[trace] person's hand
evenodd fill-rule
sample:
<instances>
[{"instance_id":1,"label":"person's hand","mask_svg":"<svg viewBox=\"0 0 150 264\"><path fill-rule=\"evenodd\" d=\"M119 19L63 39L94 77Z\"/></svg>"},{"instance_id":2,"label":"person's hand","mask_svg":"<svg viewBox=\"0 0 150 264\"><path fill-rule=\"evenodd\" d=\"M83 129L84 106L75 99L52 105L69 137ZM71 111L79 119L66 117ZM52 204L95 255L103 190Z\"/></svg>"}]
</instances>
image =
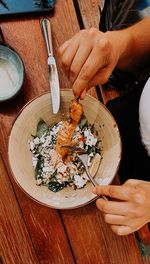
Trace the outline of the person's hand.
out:
<instances>
[{"instance_id":1,"label":"person's hand","mask_svg":"<svg viewBox=\"0 0 150 264\"><path fill-rule=\"evenodd\" d=\"M92 191L98 195L103 195L116 199L112 201L106 201L100 198L96 202L98 209L101 210L104 215L105 222L111 225L112 230L119 235L127 235L141 228L142 226L150 221L150 182L143 181L139 180L133 180L131 179L127 181L121 186L115 186L111 185L107 186L98 186Z\"/></svg>"},{"instance_id":2,"label":"person's hand","mask_svg":"<svg viewBox=\"0 0 150 264\"><path fill-rule=\"evenodd\" d=\"M76 97L80 96L80 99L83 99L86 93L89 88L98 84L104 84L108 79L117 63L123 46L122 43L122 38L120 38L120 32L108 32L104 33L100 31L95 28L90 28L92 29L82 30L78 33L71 39L67 41L60 47L59 52L61 62L64 69L69 79L72 84L72 88Z\"/></svg>"}]
</instances>

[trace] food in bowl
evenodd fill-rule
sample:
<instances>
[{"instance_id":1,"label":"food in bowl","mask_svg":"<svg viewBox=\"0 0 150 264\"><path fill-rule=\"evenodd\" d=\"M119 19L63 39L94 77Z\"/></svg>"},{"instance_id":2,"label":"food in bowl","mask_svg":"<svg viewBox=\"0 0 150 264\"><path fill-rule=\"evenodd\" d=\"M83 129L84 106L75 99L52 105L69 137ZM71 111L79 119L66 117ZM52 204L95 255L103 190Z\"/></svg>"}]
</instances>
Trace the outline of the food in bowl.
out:
<instances>
[{"instance_id":1,"label":"food in bowl","mask_svg":"<svg viewBox=\"0 0 150 264\"><path fill-rule=\"evenodd\" d=\"M36 135L37 125L41 118L49 125L58 123L66 118L71 100L73 97L72 91L68 89L60 91L61 99L60 111L55 116L52 111L51 96L49 92L43 94L32 100L21 110L14 123L9 137L8 154L10 166L14 179L18 185L27 195L35 201L41 204L52 208L63 209L71 209L80 207L86 205L98 197L92 193L93 186L91 182L87 183L82 189L76 189L76 191L71 187L64 187L61 191L55 192L49 190L47 186L37 186L34 175L35 175L35 171L32 165L32 154L29 149L28 141L32 139L31 135ZM87 94L85 98L82 102L84 113L89 123L94 124L94 128L98 133L98 140L100 140L100 145L102 156L96 171L92 168L94 162L93 161L89 169L91 175L95 175L95 179L99 184L106 185L111 183L117 171L121 156L121 145L120 134L116 123L109 111L99 101Z\"/></svg>"},{"instance_id":2,"label":"food in bowl","mask_svg":"<svg viewBox=\"0 0 150 264\"><path fill-rule=\"evenodd\" d=\"M89 124L86 118L83 113L82 105L75 100L72 100L70 105L69 114L69 119L61 121L55 124L48 126L44 120L40 120L37 127L36 135L29 141L30 147L32 154L32 164L35 170L35 174L36 184L39 186L44 185L48 187L48 189L54 192L58 192L65 187L70 186L74 189L78 189L82 188L87 184L88 180L84 167L81 161L77 157L76 153L69 153L67 148L61 146L67 144L77 145L88 153L89 156L88 163L89 168L93 158L97 155L101 155L101 150L99 144L98 135L94 128L94 124Z\"/></svg>"}]
</instances>

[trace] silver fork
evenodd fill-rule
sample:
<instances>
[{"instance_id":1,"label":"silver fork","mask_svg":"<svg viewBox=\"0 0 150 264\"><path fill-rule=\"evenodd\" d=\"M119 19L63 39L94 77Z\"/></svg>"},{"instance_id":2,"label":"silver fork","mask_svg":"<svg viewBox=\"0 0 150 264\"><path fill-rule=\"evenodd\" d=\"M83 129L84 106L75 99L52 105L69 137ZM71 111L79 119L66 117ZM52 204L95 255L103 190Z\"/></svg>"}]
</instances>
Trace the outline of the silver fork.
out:
<instances>
[{"instance_id":1,"label":"silver fork","mask_svg":"<svg viewBox=\"0 0 150 264\"><path fill-rule=\"evenodd\" d=\"M75 152L78 158L81 162L84 167L86 173L89 179L93 185L94 187L98 186L98 184L94 178L93 178L89 172L88 167L88 156L87 152L83 149L77 146L65 145L61 145L61 147L66 148L72 153ZM107 197L103 196L100 197L107 201L108 199Z\"/></svg>"},{"instance_id":2,"label":"silver fork","mask_svg":"<svg viewBox=\"0 0 150 264\"><path fill-rule=\"evenodd\" d=\"M89 172L88 167L88 154L86 152L82 154L80 154L76 152L76 154L78 158L82 163L82 165L83 165L87 175L90 180L95 187L99 184L95 181L95 180L91 175Z\"/></svg>"}]
</instances>

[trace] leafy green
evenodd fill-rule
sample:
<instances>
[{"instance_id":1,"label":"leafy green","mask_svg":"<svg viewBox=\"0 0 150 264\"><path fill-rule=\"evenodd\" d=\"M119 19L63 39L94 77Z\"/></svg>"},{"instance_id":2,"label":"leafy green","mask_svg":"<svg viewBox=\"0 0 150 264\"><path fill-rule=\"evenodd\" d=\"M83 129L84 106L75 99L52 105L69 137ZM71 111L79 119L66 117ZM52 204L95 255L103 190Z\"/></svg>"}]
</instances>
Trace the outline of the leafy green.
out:
<instances>
[{"instance_id":1,"label":"leafy green","mask_svg":"<svg viewBox=\"0 0 150 264\"><path fill-rule=\"evenodd\" d=\"M36 136L40 138L43 134L47 133L49 129L48 125L46 124L44 120L40 120L37 126Z\"/></svg>"},{"instance_id":2,"label":"leafy green","mask_svg":"<svg viewBox=\"0 0 150 264\"><path fill-rule=\"evenodd\" d=\"M48 189L54 192L57 192L64 188L67 184L66 182L62 183L55 182L52 182L48 183Z\"/></svg>"},{"instance_id":3,"label":"leafy green","mask_svg":"<svg viewBox=\"0 0 150 264\"><path fill-rule=\"evenodd\" d=\"M52 174L50 178L51 178L51 179L56 177L57 173L57 168Z\"/></svg>"},{"instance_id":4,"label":"leafy green","mask_svg":"<svg viewBox=\"0 0 150 264\"><path fill-rule=\"evenodd\" d=\"M79 125L79 126L81 130L85 127L89 126L88 125L88 123L86 118L83 114L80 122Z\"/></svg>"},{"instance_id":5,"label":"leafy green","mask_svg":"<svg viewBox=\"0 0 150 264\"><path fill-rule=\"evenodd\" d=\"M35 178L36 180L41 177L42 171L42 166L43 162L42 161L38 159L37 164L35 170Z\"/></svg>"},{"instance_id":6,"label":"leafy green","mask_svg":"<svg viewBox=\"0 0 150 264\"><path fill-rule=\"evenodd\" d=\"M95 153L99 153L100 155L101 151L100 148L96 146L88 146L88 150L87 151L88 155L92 153L97 154Z\"/></svg>"}]
</instances>

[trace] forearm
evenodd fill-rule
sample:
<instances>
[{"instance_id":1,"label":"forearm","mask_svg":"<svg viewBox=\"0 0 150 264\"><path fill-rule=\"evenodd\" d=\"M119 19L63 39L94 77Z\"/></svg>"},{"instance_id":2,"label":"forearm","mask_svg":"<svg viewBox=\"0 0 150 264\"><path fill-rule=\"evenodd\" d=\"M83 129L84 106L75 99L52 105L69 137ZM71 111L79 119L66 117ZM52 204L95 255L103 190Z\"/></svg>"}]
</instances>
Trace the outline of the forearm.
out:
<instances>
[{"instance_id":1,"label":"forearm","mask_svg":"<svg viewBox=\"0 0 150 264\"><path fill-rule=\"evenodd\" d=\"M150 66L150 17L148 17L133 26L123 30L118 31L114 31L114 35L119 43L120 51L119 59L117 65L117 67L123 70L127 71L131 71L141 69L145 67L149 64ZM118 43L115 44L118 45Z\"/></svg>"}]
</instances>

